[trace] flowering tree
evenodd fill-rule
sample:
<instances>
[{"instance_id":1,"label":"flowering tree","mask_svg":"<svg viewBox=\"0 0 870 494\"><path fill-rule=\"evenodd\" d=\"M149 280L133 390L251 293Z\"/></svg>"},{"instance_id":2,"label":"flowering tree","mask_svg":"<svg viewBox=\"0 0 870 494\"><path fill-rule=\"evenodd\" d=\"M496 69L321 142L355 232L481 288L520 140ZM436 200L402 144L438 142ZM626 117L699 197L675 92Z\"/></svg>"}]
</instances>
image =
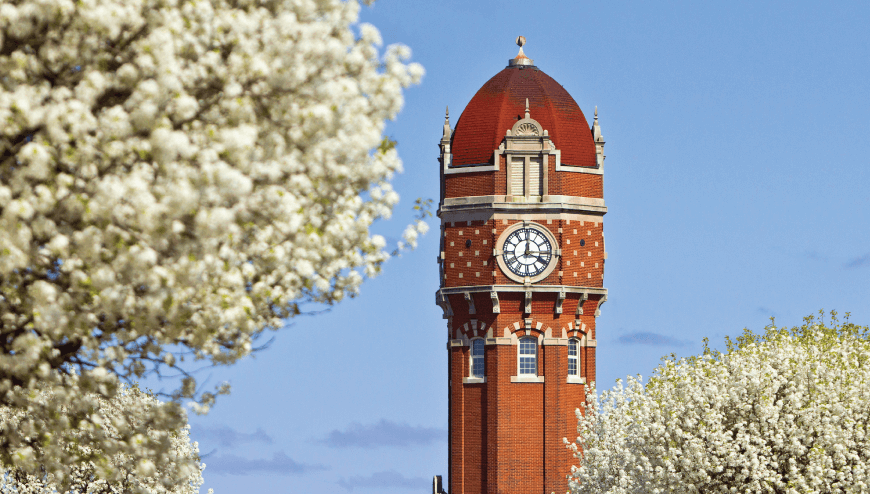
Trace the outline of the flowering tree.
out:
<instances>
[{"instance_id":1,"label":"flowering tree","mask_svg":"<svg viewBox=\"0 0 870 494\"><path fill-rule=\"evenodd\" d=\"M870 487L870 329L847 323L839 325L834 311L830 327L810 316L803 325L789 330L769 325L761 336L747 330L734 342L727 338L727 352L721 353L706 347L702 356L685 359L666 358L644 388L639 377L603 393L600 402L593 391L588 394L585 415L578 411L579 437L571 446L580 463L573 470L570 486L572 493L747 492L867 492Z\"/></svg>"},{"instance_id":2,"label":"flowering tree","mask_svg":"<svg viewBox=\"0 0 870 494\"><path fill-rule=\"evenodd\" d=\"M69 488L72 493L92 493L123 494L141 492L146 493L197 494L202 483L202 470L204 466L199 463L198 444L190 441L188 425L180 429L169 431L146 428L146 434L157 442L164 444L168 452L168 460L159 468L151 461L143 459L138 460L126 454L91 454L90 460L79 463L72 468L69 477ZM65 432L62 440L64 448L77 448L84 442L93 443L89 436L98 433L116 439L120 437L119 433L124 427L143 431L143 424L137 422L144 413L129 413L133 410L148 410L161 405L157 399L135 387L123 387L110 401L96 394L91 396L100 412L106 419L100 431L75 430ZM53 475L46 470L31 472L18 468L4 468L0 480L0 494L52 494L60 491ZM5 427L14 427L18 425L23 414L22 410L5 407L0 410L0 422ZM95 452L85 445L83 449L86 454ZM171 480L180 474L178 482Z\"/></svg>"},{"instance_id":3,"label":"flowering tree","mask_svg":"<svg viewBox=\"0 0 870 494\"><path fill-rule=\"evenodd\" d=\"M306 302L331 304L356 293L364 276L374 276L388 257L384 239L369 232L374 220L388 217L398 198L388 181L402 167L392 142L383 137L384 123L401 109L403 88L420 80L423 70L418 64L405 64L409 49L395 45L379 56L380 35L374 27L357 23L359 4L354 0L20 0L0 4L0 348L0 405L27 410L20 427L0 432L0 461L26 470L38 464L62 478L81 454L58 443L64 429L99 429L100 413L93 414L92 392L111 399L120 379L134 380L148 373L181 372L184 377L169 404L148 408L142 422L172 430L183 424L177 401L188 398L197 411L206 412L216 393L203 391L186 371L191 360L226 365L251 352L253 340L265 330L278 328ZM165 448L131 430L120 430L117 448L160 464ZM404 234L410 245L427 226L420 220ZM50 398L33 398L37 386ZM96 443L94 451L113 450Z\"/></svg>"}]
</instances>

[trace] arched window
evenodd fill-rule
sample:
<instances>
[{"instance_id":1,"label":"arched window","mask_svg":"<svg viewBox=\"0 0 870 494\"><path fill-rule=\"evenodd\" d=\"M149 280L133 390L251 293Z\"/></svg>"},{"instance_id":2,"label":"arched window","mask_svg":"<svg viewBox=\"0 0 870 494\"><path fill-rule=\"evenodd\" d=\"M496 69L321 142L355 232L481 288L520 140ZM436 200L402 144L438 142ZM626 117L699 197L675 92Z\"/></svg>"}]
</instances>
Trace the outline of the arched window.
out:
<instances>
[{"instance_id":1,"label":"arched window","mask_svg":"<svg viewBox=\"0 0 870 494\"><path fill-rule=\"evenodd\" d=\"M536 355L537 349L537 338L522 338L519 342L519 360L518 364L520 376L536 375L537 371Z\"/></svg>"},{"instance_id":2,"label":"arched window","mask_svg":"<svg viewBox=\"0 0 870 494\"><path fill-rule=\"evenodd\" d=\"M568 344L568 376L580 376L580 364L581 364L579 352L579 343L577 339L569 339Z\"/></svg>"},{"instance_id":3,"label":"arched window","mask_svg":"<svg viewBox=\"0 0 870 494\"><path fill-rule=\"evenodd\" d=\"M480 378L484 377L484 340L479 338L472 340L471 348L471 368L470 377Z\"/></svg>"}]
</instances>

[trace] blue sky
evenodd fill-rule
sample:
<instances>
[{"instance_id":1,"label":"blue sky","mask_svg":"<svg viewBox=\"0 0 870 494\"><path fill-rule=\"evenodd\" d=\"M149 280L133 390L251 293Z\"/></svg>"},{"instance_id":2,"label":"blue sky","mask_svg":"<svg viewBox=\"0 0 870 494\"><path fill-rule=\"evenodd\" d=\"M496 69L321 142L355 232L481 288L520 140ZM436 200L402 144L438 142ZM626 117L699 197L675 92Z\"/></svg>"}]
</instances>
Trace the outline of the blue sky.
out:
<instances>
[{"instance_id":1,"label":"blue sky","mask_svg":"<svg viewBox=\"0 0 870 494\"><path fill-rule=\"evenodd\" d=\"M526 54L569 91L589 118L597 104L606 145L605 197L609 210L604 221L609 256L604 280L610 294L599 319L598 374L600 388L630 374L649 375L663 354L698 354L704 336L716 344L745 327L761 330L771 316L789 326L821 308L852 312L852 321L870 325L870 3L862 2L554 2L381 0L372 8L363 8L363 20L380 28L386 43L406 43L427 72L422 84L407 91L405 109L388 129L405 163L405 172L394 181L403 199L393 219L376 227L394 241L409 221L414 198L438 198L437 148L445 105L450 105L453 124L474 93L516 54L515 36L527 37ZM229 380L235 389L207 417L192 417L193 435L206 455L206 485L221 493L416 493L428 491L432 474L447 475L447 364L445 323L435 305L437 234L429 233L416 251L388 262L383 275L364 284L361 295L320 316L299 318L277 333L272 347L233 367L211 373L211 382Z\"/></svg>"}]
</instances>

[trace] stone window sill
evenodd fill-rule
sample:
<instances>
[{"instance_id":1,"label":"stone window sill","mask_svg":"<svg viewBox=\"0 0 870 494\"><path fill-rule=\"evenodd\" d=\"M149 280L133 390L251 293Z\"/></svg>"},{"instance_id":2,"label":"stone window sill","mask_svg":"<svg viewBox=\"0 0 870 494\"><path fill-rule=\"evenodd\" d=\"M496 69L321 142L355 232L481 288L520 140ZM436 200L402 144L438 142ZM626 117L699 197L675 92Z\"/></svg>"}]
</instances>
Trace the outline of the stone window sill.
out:
<instances>
[{"instance_id":1,"label":"stone window sill","mask_svg":"<svg viewBox=\"0 0 870 494\"><path fill-rule=\"evenodd\" d=\"M479 384L486 383L486 377L464 377L463 380L463 384Z\"/></svg>"},{"instance_id":2,"label":"stone window sill","mask_svg":"<svg viewBox=\"0 0 870 494\"><path fill-rule=\"evenodd\" d=\"M511 376L511 383L544 383L544 376L530 376L524 375L522 376Z\"/></svg>"},{"instance_id":3,"label":"stone window sill","mask_svg":"<svg viewBox=\"0 0 870 494\"><path fill-rule=\"evenodd\" d=\"M572 376L569 375L567 378L567 383L580 384L586 384L586 377Z\"/></svg>"}]
</instances>

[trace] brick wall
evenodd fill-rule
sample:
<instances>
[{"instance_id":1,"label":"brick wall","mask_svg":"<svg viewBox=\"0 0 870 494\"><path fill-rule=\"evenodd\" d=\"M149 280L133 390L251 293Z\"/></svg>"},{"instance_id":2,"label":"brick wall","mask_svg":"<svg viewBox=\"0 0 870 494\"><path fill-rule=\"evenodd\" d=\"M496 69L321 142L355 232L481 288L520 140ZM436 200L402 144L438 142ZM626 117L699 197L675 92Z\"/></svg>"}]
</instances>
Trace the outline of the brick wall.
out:
<instances>
[{"instance_id":1,"label":"brick wall","mask_svg":"<svg viewBox=\"0 0 870 494\"><path fill-rule=\"evenodd\" d=\"M562 441L563 437L572 440L576 437L576 420L574 411L582 405L585 385L567 383L567 346L540 346L538 356L538 373L546 377L543 383L511 383L511 376L517 375L517 346L487 345L485 349L486 384L461 384L469 371L469 347L450 347L450 382L450 452L449 493L538 493L565 492L567 485L566 477L574 460Z\"/></svg>"},{"instance_id":2,"label":"brick wall","mask_svg":"<svg viewBox=\"0 0 870 494\"><path fill-rule=\"evenodd\" d=\"M502 232L518 221L512 220L489 220L485 221L473 221L449 222L442 227L445 277L443 287L468 286L515 283L499 269L492 249L501 249L497 242ZM562 256L557 259L557 266L549 276L535 285L566 285L596 287L603 287L604 259L604 247L603 224L601 220L593 221L532 219L548 228L561 246ZM472 245L466 247L468 239Z\"/></svg>"},{"instance_id":3,"label":"brick wall","mask_svg":"<svg viewBox=\"0 0 870 494\"><path fill-rule=\"evenodd\" d=\"M507 186L506 159L502 154L498 171L467 173L444 175L445 193L446 198L495 195L505 195ZM603 175L563 171L555 172L555 156L550 155L548 161L548 191L550 195L566 195L593 198L603 198Z\"/></svg>"}]
</instances>

